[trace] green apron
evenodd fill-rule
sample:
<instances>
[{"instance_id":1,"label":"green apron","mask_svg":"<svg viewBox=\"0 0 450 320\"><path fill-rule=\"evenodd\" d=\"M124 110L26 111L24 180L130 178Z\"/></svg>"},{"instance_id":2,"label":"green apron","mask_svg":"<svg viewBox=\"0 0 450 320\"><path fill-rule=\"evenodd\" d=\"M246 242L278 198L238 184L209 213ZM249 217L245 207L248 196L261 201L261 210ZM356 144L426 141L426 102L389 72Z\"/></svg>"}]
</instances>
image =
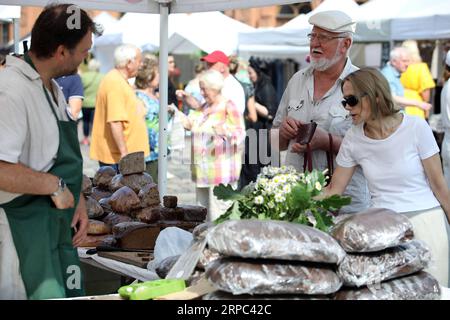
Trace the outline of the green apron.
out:
<instances>
[{"instance_id":1,"label":"green apron","mask_svg":"<svg viewBox=\"0 0 450 320\"><path fill-rule=\"evenodd\" d=\"M19 257L21 273L29 299L41 299L71 297L84 295L83 284L77 251L72 244L72 235L71 224L75 209L78 203L81 190L82 176L82 158L79 146L76 121L60 121L57 116L44 85L43 87L44 93L57 122L59 134L59 145L54 165L48 172L56 176L63 178L75 199L75 208L61 210L55 207L50 196L28 195L23 195L5 204L0 205L5 211L8 219L16 249ZM30 58L26 55L25 60L34 68Z\"/></svg>"}]
</instances>

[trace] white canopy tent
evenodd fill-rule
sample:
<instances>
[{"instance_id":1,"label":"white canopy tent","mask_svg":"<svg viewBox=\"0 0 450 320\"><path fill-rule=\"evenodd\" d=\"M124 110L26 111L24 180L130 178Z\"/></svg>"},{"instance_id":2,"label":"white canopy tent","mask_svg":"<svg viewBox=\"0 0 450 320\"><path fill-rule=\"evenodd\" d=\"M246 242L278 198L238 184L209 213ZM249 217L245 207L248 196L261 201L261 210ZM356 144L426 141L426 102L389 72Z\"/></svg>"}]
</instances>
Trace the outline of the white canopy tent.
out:
<instances>
[{"instance_id":1,"label":"white canopy tent","mask_svg":"<svg viewBox=\"0 0 450 320\"><path fill-rule=\"evenodd\" d=\"M19 6L12 6L0 5L0 21L11 21L13 22L14 30L14 50L16 53L20 50L19 49L18 43L20 35L19 33L20 25L21 7Z\"/></svg>"},{"instance_id":2,"label":"white canopy tent","mask_svg":"<svg viewBox=\"0 0 450 320\"><path fill-rule=\"evenodd\" d=\"M260 56L285 57L297 58L299 54L303 56L309 51L309 42L306 35L311 31L312 27L308 22L310 16L322 11L333 10L342 10L355 19L358 14L359 6L352 0L326 0L320 4L317 8L307 14L302 14L291 20L279 27L275 28L260 29L249 32L243 32L239 34L239 54L243 56L247 56L249 52Z\"/></svg>"},{"instance_id":3,"label":"white canopy tent","mask_svg":"<svg viewBox=\"0 0 450 320\"><path fill-rule=\"evenodd\" d=\"M204 12L239 8L258 7L279 4L302 2L307 0L248 0L244 1L240 0L216 0L214 1L204 0L111 0L72 0L71 2L85 9L110 10L124 12L160 13L160 64L159 66L161 74L160 81L160 123L158 171L159 171L158 184L159 190L161 197L166 194L167 186L167 106L168 70L167 62L168 52L168 33L169 13ZM49 2L46 0L0 0L0 4L12 5L35 6L44 6Z\"/></svg>"}]
</instances>

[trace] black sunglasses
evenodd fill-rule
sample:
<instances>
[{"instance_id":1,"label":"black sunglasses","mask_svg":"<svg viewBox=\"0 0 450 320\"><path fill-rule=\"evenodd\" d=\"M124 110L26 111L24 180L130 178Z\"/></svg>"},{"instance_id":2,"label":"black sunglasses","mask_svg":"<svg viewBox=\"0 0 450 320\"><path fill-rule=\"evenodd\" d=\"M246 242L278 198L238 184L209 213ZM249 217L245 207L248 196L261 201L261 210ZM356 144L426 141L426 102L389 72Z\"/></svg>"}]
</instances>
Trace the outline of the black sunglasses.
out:
<instances>
[{"instance_id":1,"label":"black sunglasses","mask_svg":"<svg viewBox=\"0 0 450 320\"><path fill-rule=\"evenodd\" d=\"M354 95L350 95L346 97L343 97L343 99L341 102L344 108L347 105L351 106L349 107L353 107L355 106L359 103L359 99L367 94L362 94L358 99L358 97Z\"/></svg>"}]
</instances>

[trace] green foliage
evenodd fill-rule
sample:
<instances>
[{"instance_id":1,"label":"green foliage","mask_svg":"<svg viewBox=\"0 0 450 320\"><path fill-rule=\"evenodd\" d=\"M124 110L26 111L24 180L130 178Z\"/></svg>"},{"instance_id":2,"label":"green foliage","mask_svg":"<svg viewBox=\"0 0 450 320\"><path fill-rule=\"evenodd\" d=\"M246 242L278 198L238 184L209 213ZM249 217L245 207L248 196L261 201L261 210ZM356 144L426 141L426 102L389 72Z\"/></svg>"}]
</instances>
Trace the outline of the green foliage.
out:
<instances>
[{"instance_id":1,"label":"green foliage","mask_svg":"<svg viewBox=\"0 0 450 320\"><path fill-rule=\"evenodd\" d=\"M334 195L324 198L322 194L326 182L326 178L323 172L314 170L310 173L299 173L292 167L264 167L256 182L246 187L240 193L230 186L220 185L214 188L214 195L220 199L233 201L233 205L221 216L215 222L220 223L227 220L252 219L267 219L288 221L308 225L326 232L333 224L333 216L329 213L351 203L351 198Z\"/></svg>"}]
</instances>

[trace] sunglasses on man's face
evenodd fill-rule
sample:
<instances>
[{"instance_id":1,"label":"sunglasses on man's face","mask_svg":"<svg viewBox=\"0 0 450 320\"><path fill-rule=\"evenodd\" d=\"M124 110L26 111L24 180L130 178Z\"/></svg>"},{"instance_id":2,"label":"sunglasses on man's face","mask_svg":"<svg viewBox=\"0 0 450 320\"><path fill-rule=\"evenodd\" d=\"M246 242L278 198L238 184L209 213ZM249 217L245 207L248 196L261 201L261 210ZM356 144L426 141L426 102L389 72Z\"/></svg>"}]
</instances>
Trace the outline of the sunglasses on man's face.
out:
<instances>
[{"instance_id":1,"label":"sunglasses on man's face","mask_svg":"<svg viewBox=\"0 0 450 320\"><path fill-rule=\"evenodd\" d=\"M341 102L344 108L347 105L351 107L352 107L356 106L359 102L359 99L365 95L365 94L360 97L358 99L358 97L354 95L350 95L342 98L344 99Z\"/></svg>"}]
</instances>

